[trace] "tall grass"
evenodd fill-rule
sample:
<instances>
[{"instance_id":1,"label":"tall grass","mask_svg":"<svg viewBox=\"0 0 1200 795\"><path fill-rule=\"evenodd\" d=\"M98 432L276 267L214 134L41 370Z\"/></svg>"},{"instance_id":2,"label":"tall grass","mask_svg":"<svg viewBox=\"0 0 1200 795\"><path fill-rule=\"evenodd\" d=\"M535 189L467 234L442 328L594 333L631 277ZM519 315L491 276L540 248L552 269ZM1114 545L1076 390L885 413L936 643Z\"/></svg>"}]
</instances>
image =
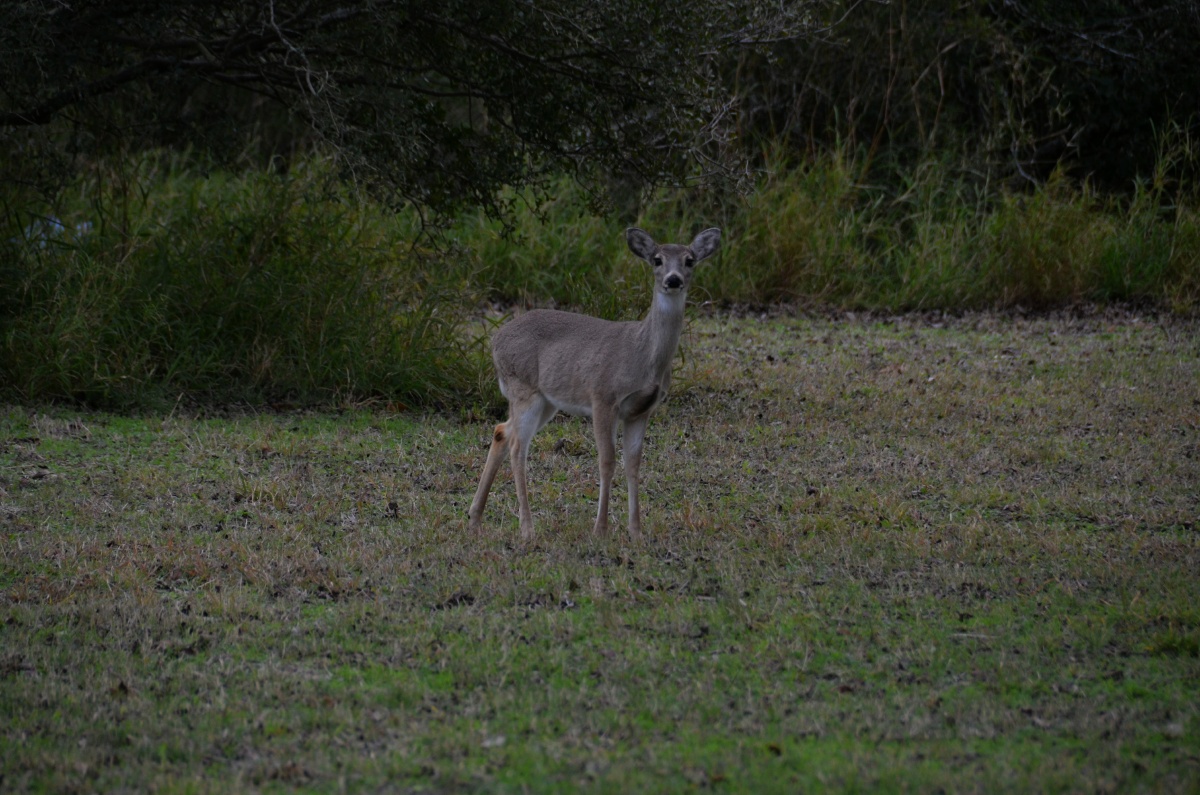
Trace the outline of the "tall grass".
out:
<instances>
[{"instance_id":1,"label":"tall grass","mask_svg":"<svg viewBox=\"0 0 1200 795\"><path fill-rule=\"evenodd\" d=\"M482 215L462 215L438 247L419 248L419 218L412 212L393 213L337 185L317 161L287 174L211 175L149 157L127 171L99 171L57 210L60 225L10 211L0 232L0 399L62 399L115 408L188 399L332 401L377 397L427 405L480 397L490 380L478 316L481 302L558 304L610 318L636 318L649 302L650 277L625 248L622 224L590 214L587 194L565 178L551 200L535 206L515 196L511 235ZM1057 174L1044 185L1017 190L983 184L948 156L911 167L882 167L849 150L833 151L799 164L769 155L754 192L746 197L712 196L699 191L660 193L645 203L639 223L661 240L687 242L698 229L717 223L726 231L721 252L696 275L693 299L748 304L789 303L887 311L1049 307L1088 302L1136 302L1187 314L1200 307L1200 192L1170 181L1174 157L1196 158L1186 140L1164 150L1160 171L1119 198Z\"/></svg>"},{"instance_id":2,"label":"tall grass","mask_svg":"<svg viewBox=\"0 0 1200 795\"><path fill-rule=\"evenodd\" d=\"M551 200L537 204L513 202L525 209L512 218L508 228L480 213L462 215L450 233L462 250L470 251L475 262L477 277L495 299L503 303L554 305L570 307L612 319L625 318L649 303L649 279L642 271L646 266L628 254L621 224L590 212L587 193L574 180L561 179Z\"/></svg>"},{"instance_id":3,"label":"tall grass","mask_svg":"<svg viewBox=\"0 0 1200 795\"><path fill-rule=\"evenodd\" d=\"M770 155L753 192L745 198L721 199L690 192L662 193L647 202L639 223L662 240L684 241L705 225L720 224L726 232L720 255L696 276L695 299L748 304L788 303L895 311L935 309L1040 309L1086 302L1138 302L1177 312L1193 312L1200 303L1200 198L1194 188L1172 184L1160 173L1118 198L1058 174L1039 186L989 186L947 157L906 168L880 169L845 149L794 164ZM519 218L516 237L502 238L499 226L477 217L465 219L456 230L458 241L478 256L480 273L493 297L508 301L548 300L617 316L630 316L646 305L644 267L625 253L621 225L587 216L583 197L565 180L557 199Z\"/></svg>"},{"instance_id":4,"label":"tall grass","mask_svg":"<svg viewBox=\"0 0 1200 795\"><path fill-rule=\"evenodd\" d=\"M147 158L131 175L102 172L79 189L79 199L62 219L67 231L85 218L92 228L85 234L46 234L46 223L28 224L9 242L2 285L5 315L0 324L0 371L7 397L68 400L117 407L171 401L182 395L201 400L336 400L381 396L400 401L437 402L475 383L474 362L458 329L475 302L464 257L415 249L413 218L398 217L336 188L317 163L280 175L202 175L187 169L166 169Z\"/></svg>"}]
</instances>

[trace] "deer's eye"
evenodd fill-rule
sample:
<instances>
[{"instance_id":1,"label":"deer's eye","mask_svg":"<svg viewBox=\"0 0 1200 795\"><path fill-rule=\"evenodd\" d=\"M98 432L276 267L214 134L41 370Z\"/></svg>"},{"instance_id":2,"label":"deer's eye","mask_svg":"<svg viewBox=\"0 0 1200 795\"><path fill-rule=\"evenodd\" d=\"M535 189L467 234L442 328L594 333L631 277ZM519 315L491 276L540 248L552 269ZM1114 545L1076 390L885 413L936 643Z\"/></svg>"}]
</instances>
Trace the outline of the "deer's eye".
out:
<instances>
[{"instance_id":1,"label":"deer's eye","mask_svg":"<svg viewBox=\"0 0 1200 795\"><path fill-rule=\"evenodd\" d=\"M695 265L693 257L685 257L683 261L684 267L691 268Z\"/></svg>"},{"instance_id":2,"label":"deer's eye","mask_svg":"<svg viewBox=\"0 0 1200 795\"><path fill-rule=\"evenodd\" d=\"M655 255L654 259L654 263L655 267L659 267L663 266L664 262L662 255Z\"/></svg>"}]
</instances>

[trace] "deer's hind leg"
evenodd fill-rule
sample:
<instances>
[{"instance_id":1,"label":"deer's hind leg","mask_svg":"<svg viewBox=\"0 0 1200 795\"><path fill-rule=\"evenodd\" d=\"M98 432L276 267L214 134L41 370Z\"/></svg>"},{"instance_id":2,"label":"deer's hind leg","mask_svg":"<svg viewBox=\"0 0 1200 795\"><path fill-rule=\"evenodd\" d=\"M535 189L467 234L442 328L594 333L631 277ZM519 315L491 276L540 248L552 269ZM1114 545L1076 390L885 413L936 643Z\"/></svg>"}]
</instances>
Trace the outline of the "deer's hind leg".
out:
<instances>
[{"instance_id":1,"label":"deer's hind leg","mask_svg":"<svg viewBox=\"0 0 1200 795\"><path fill-rule=\"evenodd\" d=\"M481 529L482 516L491 486L508 449L510 432L510 422L495 425L492 441L478 488L469 510L469 520L468 529L477 532Z\"/></svg>"}]
</instances>

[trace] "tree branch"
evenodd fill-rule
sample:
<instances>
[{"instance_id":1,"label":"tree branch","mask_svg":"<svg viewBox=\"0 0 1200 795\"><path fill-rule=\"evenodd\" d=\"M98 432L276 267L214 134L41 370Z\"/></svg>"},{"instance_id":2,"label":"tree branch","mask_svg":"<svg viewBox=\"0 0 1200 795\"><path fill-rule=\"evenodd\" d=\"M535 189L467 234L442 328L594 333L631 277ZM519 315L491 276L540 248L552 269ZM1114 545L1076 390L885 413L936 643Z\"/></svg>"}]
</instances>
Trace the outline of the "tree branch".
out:
<instances>
[{"instance_id":1,"label":"tree branch","mask_svg":"<svg viewBox=\"0 0 1200 795\"><path fill-rule=\"evenodd\" d=\"M29 126L49 123L55 114L64 108L92 98L106 94L153 73L182 68L194 71L212 70L217 66L207 59L148 58L136 64L97 80L75 86L58 93L36 107L21 111L0 112L0 126Z\"/></svg>"}]
</instances>

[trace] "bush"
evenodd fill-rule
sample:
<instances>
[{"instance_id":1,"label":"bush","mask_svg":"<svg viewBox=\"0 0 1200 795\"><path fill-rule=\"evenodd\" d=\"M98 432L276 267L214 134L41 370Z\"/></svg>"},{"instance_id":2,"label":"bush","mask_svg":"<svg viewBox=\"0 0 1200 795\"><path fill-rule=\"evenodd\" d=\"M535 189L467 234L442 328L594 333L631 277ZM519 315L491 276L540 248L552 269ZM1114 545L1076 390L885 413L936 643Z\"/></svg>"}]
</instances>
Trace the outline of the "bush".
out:
<instances>
[{"instance_id":1,"label":"bush","mask_svg":"<svg viewBox=\"0 0 1200 795\"><path fill-rule=\"evenodd\" d=\"M1085 302L1141 302L1185 313L1196 308L1200 269L1196 196L1163 178L1138 185L1129 197L1106 196L1059 173L1024 194L988 186L950 157L928 158L914 168L898 167L880 183L866 184L867 157L842 148L794 165L776 152L769 155L752 194L741 199L684 191L659 194L646 204L639 224L661 240L686 241L699 229L716 223L726 232L719 255L696 275L692 299L751 304L790 303L888 311L1027 308L1039 309ZM621 225L587 216L585 199L565 180L556 199L520 217L515 238L504 238L498 226L477 215L456 227L455 240L479 256L479 273L497 301L540 301L577 306L608 317L636 317L648 303L649 277L625 250Z\"/></svg>"},{"instance_id":2,"label":"bush","mask_svg":"<svg viewBox=\"0 0 1200 795\"><path fill-rule=\"evenodd\" d=\"M79 190L81 200L60 217L90 221L88 233L42 234L34 223L8 244L0 286L7 303L0 327L0 377L7 398L60 399L113 407L175 400L180 395L209 400L331 400L383 396L403 401L438 402L476 380L461 324L475 302L464 257L414 248L414 220L395 216L333 187L318 162L285 176L261 173L237 178L178 169L164 174L147 158L131 176L104 172Z\"/></svg>"},{"instance_id":3,"label":"bush","mask_svg":"<svg viewBox=\"0 0 1200 795\"><path fill-rule=\"evenodd\" d=\"M418 216L392 212L339 188L317 161L287 174L209 175L181 167L160 168L147 159L131 176L102 171L51 219L9 214L0 269L0 400L68 400L109 407L167 404L183 396L190 400L332 402L380 398L425 406L495 401L480 301L558 304L614 319L639 318L649 303L648 267L626 251L622 223L592 216L587 194L564 177L546 203L527 202L510 235L482 214L464 215L437 245L424 247ZM691 191L656 194L644 207L639 224L663 241L686 242L703 227L719 224L725 233L721 251L697 273L692 300L760 304L776 302L884 311L1054 307L1082 302L1141 302L1184 313L1200 306L1200 205L1195 194L1160 175L1124 198L1108 197L1058 175L1028 194L989 189L951 158L931 159L867 184L866 156L843 148L795 165L772 153L753 193L743 198Z\"/></svg>"}]
</instances>

